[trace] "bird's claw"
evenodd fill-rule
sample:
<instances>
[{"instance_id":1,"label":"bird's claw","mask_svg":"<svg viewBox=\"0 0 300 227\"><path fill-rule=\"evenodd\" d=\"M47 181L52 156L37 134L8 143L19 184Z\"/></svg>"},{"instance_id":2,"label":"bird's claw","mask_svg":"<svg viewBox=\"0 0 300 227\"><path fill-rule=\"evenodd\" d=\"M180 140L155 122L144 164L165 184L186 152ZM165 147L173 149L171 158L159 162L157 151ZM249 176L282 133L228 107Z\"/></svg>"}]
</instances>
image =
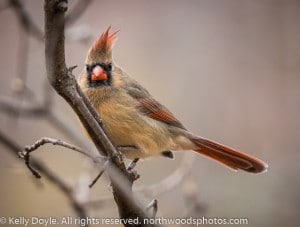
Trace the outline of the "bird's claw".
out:
<instances>
[{"instance_id":1,"label":"bird's claw","mask_svg":"<svg viewBox=\"0 0 300 227\"><path fill-rule=\"evenodd\" d=\"M140 158L135 158L135 159L131 161L127 168L128 173L129 171L130 176L133 181L137 180L140 176L137 172L138 171L134 170L135 167L139 159Z\"/></svg>"}]
</instances>

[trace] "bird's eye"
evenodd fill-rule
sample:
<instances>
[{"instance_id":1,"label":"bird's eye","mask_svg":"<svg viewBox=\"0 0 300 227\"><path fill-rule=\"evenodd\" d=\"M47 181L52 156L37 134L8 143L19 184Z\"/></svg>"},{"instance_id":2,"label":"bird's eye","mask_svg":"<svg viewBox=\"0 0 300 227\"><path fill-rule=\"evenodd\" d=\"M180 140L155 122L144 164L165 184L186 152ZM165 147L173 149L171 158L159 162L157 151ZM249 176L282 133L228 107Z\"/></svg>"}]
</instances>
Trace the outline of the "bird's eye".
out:
<instances>
[{"instance_id":1,"label":"bird's eye","mask_svg":"<svg viewBox=\"0 0 300 227\"><path fill-rule=\"evenodd\" d=\"M91 66L90 65L86 65L86 71L89 72L91 71Z\"/></svg>"},{"instance_id":2,"label":"bird's eye","mask_svg":"<svg viewBox=\"0 0 300 227\"><path fill-rule=\"evenodd\" d=\"M112 70L112 63L109 63L108 65L108 69L111 70Z\"/></svg>"}]
</instances>

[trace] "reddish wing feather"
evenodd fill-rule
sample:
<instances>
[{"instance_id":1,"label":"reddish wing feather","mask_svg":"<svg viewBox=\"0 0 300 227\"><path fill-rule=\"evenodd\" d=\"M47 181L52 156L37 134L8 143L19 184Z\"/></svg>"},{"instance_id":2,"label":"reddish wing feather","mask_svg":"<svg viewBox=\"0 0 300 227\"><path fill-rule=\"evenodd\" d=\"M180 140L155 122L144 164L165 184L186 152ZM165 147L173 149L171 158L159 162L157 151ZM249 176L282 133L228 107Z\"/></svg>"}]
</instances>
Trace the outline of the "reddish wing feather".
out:
<instances>
[{"instance_id":1,"label":"reddish wing feather","mask_svg":"<svg viewBox=\"0 0 300 227\"><path fill-rule=\"evenodd\" d=\"M139 105L139 110L144 114L145 114L151 118L165 123L170 125L184 129L185 129L183 125L175 118L173 114L169 111L162 105L154 99L152 98L141 98L143 99L139 99L140 107Z\"/></svg>"}]
</instances>

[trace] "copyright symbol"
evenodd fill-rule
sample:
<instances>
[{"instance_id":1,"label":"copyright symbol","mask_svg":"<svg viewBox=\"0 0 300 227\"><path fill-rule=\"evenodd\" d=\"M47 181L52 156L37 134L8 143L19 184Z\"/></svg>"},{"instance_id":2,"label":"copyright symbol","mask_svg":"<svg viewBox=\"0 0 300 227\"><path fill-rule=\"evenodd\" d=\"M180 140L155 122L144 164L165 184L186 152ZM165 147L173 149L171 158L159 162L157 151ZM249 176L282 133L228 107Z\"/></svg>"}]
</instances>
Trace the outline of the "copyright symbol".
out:
<instances>
[{"instance_id":1,"label":"copyright symbol","mask_svg":"<svg viewBox=\"0 0 300 227\"><path fill-rule=\"evenodd\" d=\"M6 220L7 221L5 217L1 217L0 220L0 224L6 224Z\"/></svg>"}]
</instances>

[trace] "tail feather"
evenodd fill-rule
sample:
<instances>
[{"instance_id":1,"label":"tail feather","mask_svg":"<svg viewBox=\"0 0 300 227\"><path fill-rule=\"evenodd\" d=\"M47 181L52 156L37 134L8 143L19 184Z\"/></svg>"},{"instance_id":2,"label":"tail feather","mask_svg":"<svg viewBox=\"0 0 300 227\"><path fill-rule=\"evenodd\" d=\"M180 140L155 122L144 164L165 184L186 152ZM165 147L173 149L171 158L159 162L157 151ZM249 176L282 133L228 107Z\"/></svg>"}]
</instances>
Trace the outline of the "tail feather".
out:
<instances>
[{"instance_id":1,"label":"tail feather","mask_svg":"<svg viewBox=\"0 0 300 227\"><path fill-rule=\"evenodd\" d=\"M263 172L267 170L267 164L260 160L254 157L234 149L203 138L196 138L191 140L200 148L193 150L210 158L215 160L228 167L234 170L240 169L249 172L254 173L258 173Z\"/></svg>"}]
</instances>

